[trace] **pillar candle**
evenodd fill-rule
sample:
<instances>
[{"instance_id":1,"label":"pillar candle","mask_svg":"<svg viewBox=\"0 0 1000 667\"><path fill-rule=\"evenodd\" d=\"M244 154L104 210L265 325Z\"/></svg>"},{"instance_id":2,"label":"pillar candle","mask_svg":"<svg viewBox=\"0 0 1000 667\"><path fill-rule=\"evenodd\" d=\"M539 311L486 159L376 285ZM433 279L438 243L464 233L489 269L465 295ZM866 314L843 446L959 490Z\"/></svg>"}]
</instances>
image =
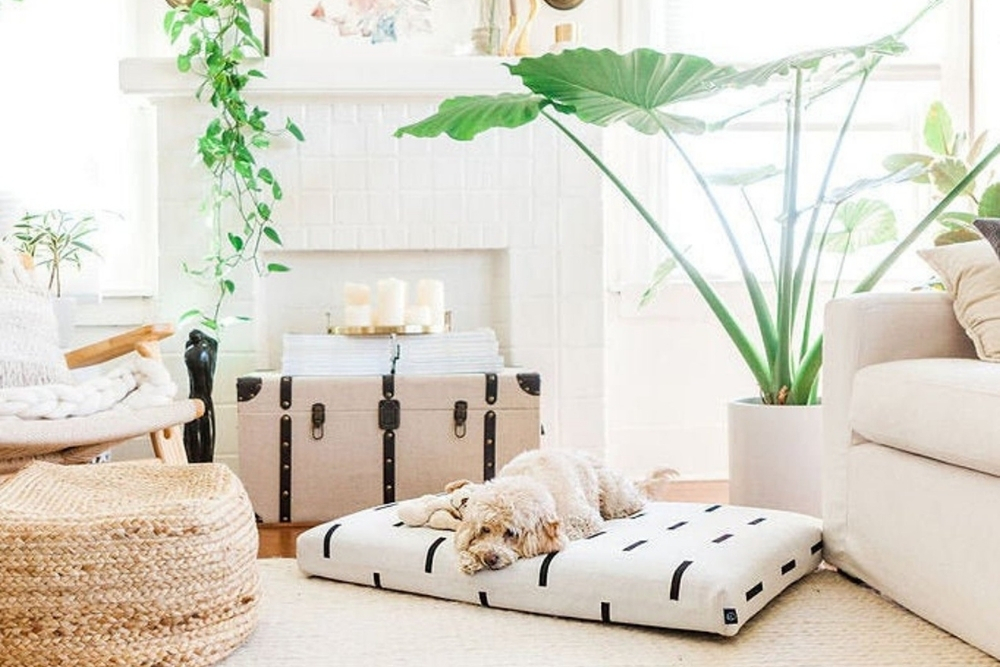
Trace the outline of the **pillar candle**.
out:
<instances>
[{"instance_id":1,"label":"pillar candle","mask_svg":"<svg viewBox=\"0 0 1000 667\"><path fill-rule=\"evenodd\" d=\"M404 281L393 278L387 278L377 282L376 324L380 326L402 326L405 321L405 313L407 285Z\"/></svg>"},{"instance_id":2,"label":"pillar candle","mask_svg":"<svg viewBox=\"0 0 1000 667\"><path fill-rule=\"evenodd\" d=\"M369 304L361 305L346 305L344 311L344 324L349 327L368 327L372 325L372 310Z\"/></svg>"},{"instance_id":3,"label":"pillar candle","mask_svg":"<svg viewBox=\"0 0 1000 667\"><path fill-rule=\"evenodd\" d=\"M420 305L411 305L406 308L405 321L405 325L431 326L431 311L428 306Z\"/></svg>"},{"instance_id":4,"label":"pillar candle","mask_svg":"<svg viewBox=\"0 0 1000 667\"><path fill-rule=\"evenodd\" d=\"M440 327L444 326L445 309L444 296L444 285L441 280L423 279L417 283L417 301L418 305L429 307L430 315L430 326Z\"/></svg>"},{"instance_id":5,"label":"pillar candle","mask_svg":"<svg viewBox=\"0 0 1000 667\"><path fill-rule=\"evenodd\" d=\"M371 290L369 285L365 284L353 283L348 282L343 285L343 295L345 306L361 306L370 304L370 294Z\"/></svg>"}]
</instances>

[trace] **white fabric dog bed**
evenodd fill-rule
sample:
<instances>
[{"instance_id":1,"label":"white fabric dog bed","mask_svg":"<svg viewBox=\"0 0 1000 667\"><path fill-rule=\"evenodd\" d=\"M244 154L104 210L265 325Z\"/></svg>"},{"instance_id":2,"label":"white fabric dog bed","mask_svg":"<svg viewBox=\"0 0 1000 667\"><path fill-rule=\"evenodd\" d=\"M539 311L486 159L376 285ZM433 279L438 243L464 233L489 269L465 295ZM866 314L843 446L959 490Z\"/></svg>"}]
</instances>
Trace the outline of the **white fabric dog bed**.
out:
<instances>
[{"instance_id":1,"label":"white fabric dog bed","mask_svg":"<svg viewBox=\"0 0 1000 667\"><path fill-rule=\"evenodd\" d=\"M459 572L452 532L406 526L398 519L394 503L366 510L312 528L298 537L297 556L300 569L307 574L336 580L501 608L575 618L735 635L743 624L794 581L817 569L823 552L820 520L792 513L735 506L653 502L632 518L608 521L604 531L587 539L574 541L562 552L516 562L508 568L469 575Z\"/></svg>"}]
</instances>

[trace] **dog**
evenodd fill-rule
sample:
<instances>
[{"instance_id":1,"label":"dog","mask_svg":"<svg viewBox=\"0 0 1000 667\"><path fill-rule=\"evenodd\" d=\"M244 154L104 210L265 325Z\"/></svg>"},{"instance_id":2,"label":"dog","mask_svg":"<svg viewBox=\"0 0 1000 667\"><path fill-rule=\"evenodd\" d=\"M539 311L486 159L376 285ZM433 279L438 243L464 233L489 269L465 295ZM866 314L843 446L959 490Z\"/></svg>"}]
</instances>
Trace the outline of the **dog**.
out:
<instances>
[{"instance_id":1,"label":"dog","mask_svg":"<svg viewBox=\"0 0 1000 667\"><path fill-rule=\"evenodd\" d=\"M605 519L623 518L642 510L646 499L634 483L587 454L554 450L533 450L518 455L502 468L494 479L481 485L462 480L450 483L445 489L450 493L470 485L454 540L462 573L472 574L484 569L497 570L508 566L516 560L561 551L572 540L588 537L600 531Z\"/></svg>"}]
</instances>

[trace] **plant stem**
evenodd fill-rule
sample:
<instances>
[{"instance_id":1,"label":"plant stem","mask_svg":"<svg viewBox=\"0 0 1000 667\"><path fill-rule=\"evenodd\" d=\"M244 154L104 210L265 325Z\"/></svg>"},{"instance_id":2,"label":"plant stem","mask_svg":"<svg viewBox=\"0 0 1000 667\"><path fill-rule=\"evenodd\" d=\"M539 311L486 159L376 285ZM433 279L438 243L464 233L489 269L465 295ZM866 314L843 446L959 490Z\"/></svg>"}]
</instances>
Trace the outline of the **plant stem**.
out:
<instances>
[{"instance_id":1,"label":"plant stem","mask_svg":"<svg viewBox=\"0 0 1000 667\"><path fill-rule=\"evenodd\" d=\"M897 259L905 252L951 203L1000 153L1000 143L993 147L969 172L893 249L853 290L855 294L871 291ZM822 362L822 349L823 337L819 336L812 345L804 358L792 390L792 396L807 401L811 388L815 382Z\"/></svg>"},{"instance_id":2,"label":"plant stem","mask_svg":"<svg viewBox=\"0 0 1000 667\"><path fill-rule=\"evenodd\" d=\"M672 132L664 125L659 117L652 115L663 133L678 153L706 196L726 236L732 251L740 268L756 319L762 342L769 365L773 365L777 349L775 343L775 327L768 304L757 279L748 264L733 231L730 223L705 178L681 146Z\"/></svg>"},{"instance_id":3,"label":"plant stem","mask_svg":"<svg viewBox=\"0 0 1000 667\"><path fill-rule=\"evenodd\" d=\"M802 71L796 68L793 94L788 105L788 116L786 142L786 155L783 222L779 255L779 275L777 308L777 340L778 344L771 398L779 403L785 402L783 393L792 386L791 350L793 317L792 291L793 287L793 265L795 237L794 233L797 217L798 170L799 166L802 107Z\"/></svg>"},{"instance_id":4,"label":"plant stem","mask_svg":"<svg viewBox=\"0 0 1000 667\"><path fill-rule=\"evenodd\" d=\"M770 372L758 353L725 305L694 265L690 263L681 251L672 241L655 219L624 184L585 143L544 108L540 113L551 122L585 154L622 194L635 210L672 254L698 290L737 348L759 386L767 386L770 382Z\"/></svg>"}]
</instances>

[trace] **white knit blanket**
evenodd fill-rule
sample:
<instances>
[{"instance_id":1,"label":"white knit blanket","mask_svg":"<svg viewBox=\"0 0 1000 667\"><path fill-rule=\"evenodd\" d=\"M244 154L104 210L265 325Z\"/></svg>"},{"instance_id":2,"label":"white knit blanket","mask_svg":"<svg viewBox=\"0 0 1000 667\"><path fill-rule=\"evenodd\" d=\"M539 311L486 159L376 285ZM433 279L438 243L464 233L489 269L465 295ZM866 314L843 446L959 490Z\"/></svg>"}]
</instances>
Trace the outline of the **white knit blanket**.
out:
<instances>
[{"instance_id":1,"label":"white knit blanket","mask_svg":"<svg viewBox=\"0 0 1000 667\"><path fill-rule=\"evenodd\" d=\"M112 370L105 374L77 384L54 384L4 388L0 389L0 417L17 417L23 419L61 419L69 417L81 417L109 409L117 405L134 408L168 404L173 398L178 390L162 362L136 356L130 362Z\"/></svg>"}]
</instances>

